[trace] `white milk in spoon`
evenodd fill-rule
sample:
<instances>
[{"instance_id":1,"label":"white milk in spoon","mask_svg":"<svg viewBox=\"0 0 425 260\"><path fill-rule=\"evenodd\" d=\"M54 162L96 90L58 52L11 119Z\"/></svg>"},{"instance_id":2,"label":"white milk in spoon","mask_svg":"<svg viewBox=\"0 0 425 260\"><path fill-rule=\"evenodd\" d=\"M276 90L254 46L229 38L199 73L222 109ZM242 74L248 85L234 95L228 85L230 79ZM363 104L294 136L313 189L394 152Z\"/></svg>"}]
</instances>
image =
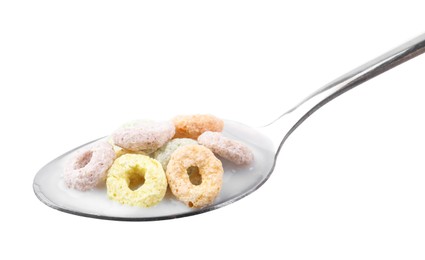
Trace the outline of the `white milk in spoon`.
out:
<instances>
[{"instance_id":1,"label":"white milk in spoon","mask_svg":"<svg viewBox=\"0 0 425 260\"><path fill-rule=\"evenodd\" d=\"M107 218L127 219L164 218L172 218L182 215L195 213L204 209L195 209L187 207L184 203L179 201L173 196L169 190L163 200L158 204L150 208L142 208L123 205L108 198L105 185L96 188L92 190L83 192L67 188L61 176L65 162L72 156L72 151L47 164L44 168L40 170L35 179L34 184L34 189L37 195L43 202L52 207L72 213L94 217ZM223 133L226 136L240 141L250 147L254 155L254 162L247 166L238 166L224 159L218 158L222 161L224 170L222 190L212 205L216 205L221 206L255 190L259 184L266 178L273 167L274 162L275 150L270 140L258 131L239 123L231 121L225 121L225 127Z\"/></svg>"}]
</instances>

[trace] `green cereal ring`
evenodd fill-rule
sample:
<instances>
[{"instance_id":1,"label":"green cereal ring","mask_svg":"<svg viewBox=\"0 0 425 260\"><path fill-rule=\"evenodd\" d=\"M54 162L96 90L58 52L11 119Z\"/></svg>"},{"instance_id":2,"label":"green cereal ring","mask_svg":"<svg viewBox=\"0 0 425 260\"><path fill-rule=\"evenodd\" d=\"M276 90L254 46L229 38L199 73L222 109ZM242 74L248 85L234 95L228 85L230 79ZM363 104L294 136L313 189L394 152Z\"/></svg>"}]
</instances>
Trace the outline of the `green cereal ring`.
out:
<instances>
[{"instance_id":1,"label":"green cereal ring","mask_svg":"<svg viewBox=\"0 0 425 260\"><path fill-rule=\"evenodd\" d=\"M139 154L124 154L115 160L108 172L106 184L108 197L122 204L141 207L150 207L159 203L165 195L167 187L167 183L166 176L159 162L147 156ZM136 184L141 184L139 188L132 189Z\"/></svg>"},{"instance_id":2,"label":"green cereal ring","mask_svg":"<svg viewBox=\"0 0 425 260\"><path fill-rule=\"evenodd\" d=\"M192 139L186 138L177 138L168 142L153 154L153 158L159 161L162 165L164 170L168 169L167 168L168 163L171 157L172 153L180 147L187 145L194 144L198 144L197 142Z\"/></svg>"}]
</instances>

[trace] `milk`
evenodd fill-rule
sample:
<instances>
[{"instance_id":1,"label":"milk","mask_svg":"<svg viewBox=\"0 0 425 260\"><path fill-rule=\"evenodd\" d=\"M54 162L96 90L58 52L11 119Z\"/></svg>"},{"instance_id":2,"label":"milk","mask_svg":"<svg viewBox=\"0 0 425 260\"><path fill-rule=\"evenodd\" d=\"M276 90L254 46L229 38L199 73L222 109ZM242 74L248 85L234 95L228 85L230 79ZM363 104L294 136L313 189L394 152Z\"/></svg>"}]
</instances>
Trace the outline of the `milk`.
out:
<instances>
[{"instance_id":1,"label":"milk","mask_svg":"<svg viewBox=\"0 0 425 260\"><path fill-rule=\"evenodd\" d=\"M49 163L38 172L34 181L34 190L39 199L49 206L67 212L80 215L110 219L143 220L164 219L196 214L226 205L243 197L258 188L260 184L266 180L274 165L276 147L274 147L270 139L257 130L236 122L226 120L223 134L230 138L238 140L250 147L254 155L254 162L246 166L238 166L220 157L223 164L224 172L221 192L212 205L199 209L190 208L175 198L169 190L163 200L155 206L148 208L142 208L123 205L108 198L105 185L103 184L90 191L79 191L67 188L61 176L65 165L75 150L70 151Z\"/></svg>"}]
</instances>

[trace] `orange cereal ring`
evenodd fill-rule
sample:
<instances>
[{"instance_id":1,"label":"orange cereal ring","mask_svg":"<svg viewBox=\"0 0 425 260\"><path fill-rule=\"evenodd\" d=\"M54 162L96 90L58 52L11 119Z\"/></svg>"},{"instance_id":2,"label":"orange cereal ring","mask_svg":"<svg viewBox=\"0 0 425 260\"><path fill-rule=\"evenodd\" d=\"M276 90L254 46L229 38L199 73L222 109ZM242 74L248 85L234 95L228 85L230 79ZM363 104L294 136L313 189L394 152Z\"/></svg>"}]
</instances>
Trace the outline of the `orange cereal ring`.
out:
<instances>
[{"instance_id":1,"label":"orange cereal ring","mask_svg":"<svg viewBox=\"0 0 425 260\"><path fill-rule=\"evenodd\" d=\"M199 145L187 145L179 148L173 153L167 167L166 174L169 186L176 198L183 202L188 206L198 208L211 204L219 194L222 185L223 169L221 161L215 157L213 153L206 147ZM190 167L198 167L201 178L201 183L198 185L192 184L190 180L187 172Z\"/></svg>"},{"instance_id":2,"label":"orange cereal ring","mask_svg":"<svg viewBox=\"0 0 425 260\"><path fill-rule=\"evenodd\" d=\"M174 138L191 138L196 140L204 131L221 132L224 126L224 121L212 115L203 115L199 114L197 115L184 115L175 117L173 120L176 130L175 133Z\"/></svg>"}]
</instances>

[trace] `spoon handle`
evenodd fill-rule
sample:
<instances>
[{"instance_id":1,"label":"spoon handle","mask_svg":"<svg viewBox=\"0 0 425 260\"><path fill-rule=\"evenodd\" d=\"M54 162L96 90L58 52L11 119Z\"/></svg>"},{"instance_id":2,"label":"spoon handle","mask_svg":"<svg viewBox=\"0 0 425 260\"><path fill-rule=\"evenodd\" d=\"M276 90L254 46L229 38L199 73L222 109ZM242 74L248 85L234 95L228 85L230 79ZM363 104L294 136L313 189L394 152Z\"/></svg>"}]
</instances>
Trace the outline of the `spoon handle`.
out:
<instances>
[{"instance_id":1,"label":"spoon handle","mask_svg":"<svg viewBox=\"0 0 425 260\"><path fill-rule=\"evenodd\" d=\"M265 132L273 135L269 135L281 137L276 142L277 150L276 155L278 154L283 144L293 131L312 114L321 107L338 96L378 75L391 69L425 52L425 33L417 37L372 60L337 78L321 88L306 98L294 107L269 124L264 127Z\"/></svg>"}]
</instances>

